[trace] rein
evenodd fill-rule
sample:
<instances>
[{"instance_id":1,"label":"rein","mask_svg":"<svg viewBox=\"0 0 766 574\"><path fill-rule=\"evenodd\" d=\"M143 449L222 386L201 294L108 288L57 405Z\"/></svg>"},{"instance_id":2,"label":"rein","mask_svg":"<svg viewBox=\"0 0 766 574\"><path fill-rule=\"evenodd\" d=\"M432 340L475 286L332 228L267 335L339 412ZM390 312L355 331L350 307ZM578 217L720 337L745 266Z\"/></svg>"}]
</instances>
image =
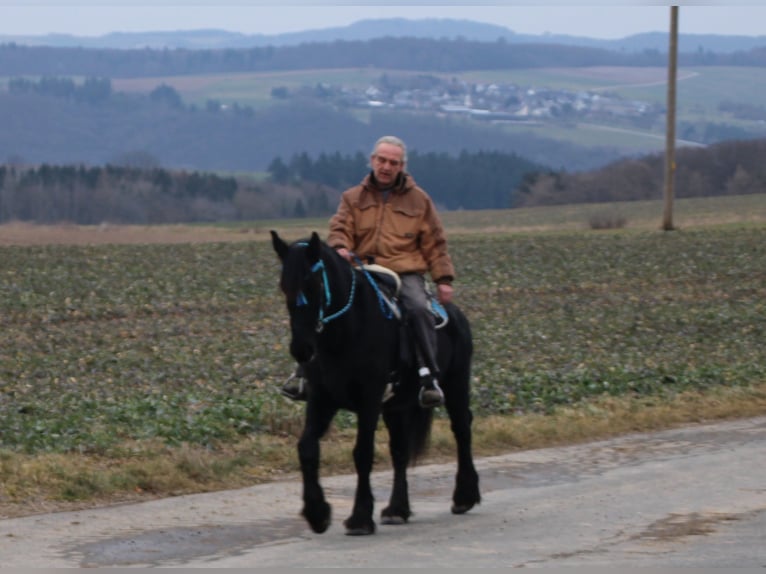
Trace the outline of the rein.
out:
<instances>
[{"instance_id":1,"label":"rein","mask_svg":"<svg viewBox=\"0 0 766 574\"><path fill-rule=\"evenodd\" d=\"M358 264L368 281L372 286L377 296L383 315L388 319L392 319L394 315L392 308L386 303L386 299L378 286L378 284L364 266L361 260L356 256L354 256L355 260Z\"/></svg>"},{"instance_id":2,"label":"rein","mask_svg":"<svg viewBox=\"0 0 766 574\"><path fill-rule=\"evenodd\" d=\"M351 275L351 287L348 300L342 308L332 314L325 316L325 311L331 304L332 299L329 282L325 265L323 260L319 259L310 270L312 274L322 271L322 284L324 291L324 303L319 305L319 314L316 327L316 332L321 334L325 325L335 319L340 317L350 310L355 295L356 285L356 275L354 267L350 265ZM385 303L385 299L376 282L364 266L360 265L361 269L368 281L372 286L378 298L383 313L386 318L390 319L394 316L392 310ZM301 306L309 304L304 294L300 292L297 297L297 305ZM301 242L300 246L306 246L307 244Z\"/></svg>"}]
</instances>

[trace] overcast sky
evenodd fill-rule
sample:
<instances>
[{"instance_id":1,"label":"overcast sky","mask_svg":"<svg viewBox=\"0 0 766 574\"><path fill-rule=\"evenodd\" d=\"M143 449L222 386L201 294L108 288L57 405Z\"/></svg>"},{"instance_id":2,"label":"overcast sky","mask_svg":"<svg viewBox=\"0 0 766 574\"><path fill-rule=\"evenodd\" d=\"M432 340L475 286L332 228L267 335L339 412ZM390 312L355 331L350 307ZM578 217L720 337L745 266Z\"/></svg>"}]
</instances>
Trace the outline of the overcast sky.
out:
<instances>
[{"instance_id":1,"label":"overcast sky","mask_svg":"<svg viewBox=\"0 0 766 574\"><path fill-rule=\"evenodd\" d=\"M87 36L96 36L114 32L185 30L212 28L248 34L271 34L348 25L358 20L397 17L412 19L437 18L465 19L496 24L524 34L558 33L598 38L621 38L634 33L669 30L669 4L616 2L582 5L567 2L527 5L504 3L464 5L422 2L417 6L402 1L382 5L336 2L333 6L317 2L288 0L279 4L244 0L222 0L221 4L210 1L178 0L152 1L146 0L81 0L74 2L63 0L0 0L0 34L20 35L58 33ZM766 5L755 4L692 6L677 3L679 7L679 33L707 33L755 36L766 35Z\"/></svg>"}]
</instances>

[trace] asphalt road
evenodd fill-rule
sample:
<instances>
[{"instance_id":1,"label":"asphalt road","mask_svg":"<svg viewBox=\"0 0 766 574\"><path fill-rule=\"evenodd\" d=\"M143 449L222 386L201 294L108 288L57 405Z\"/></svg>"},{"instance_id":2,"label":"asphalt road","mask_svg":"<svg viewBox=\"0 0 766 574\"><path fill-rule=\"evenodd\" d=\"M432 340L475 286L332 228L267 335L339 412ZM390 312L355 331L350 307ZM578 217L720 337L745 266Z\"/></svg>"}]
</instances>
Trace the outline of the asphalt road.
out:
<instances>
[{"instance_id":1,"label":"asphalt road","mask_svg":"<svg viewBox=\"0 0 766 574\"><path fill-rule=\"evenodd\" d=\"M409 479L415 515L406 526L380 526L375 536L347 537L341 524L351 507L353 476L328 477L323 481L334 510L334 523L325 535L314 535L299 516L301 486L295 482L283 482L224 492L179 497L132 505L0 520L0 566L5 567L312 567L468 567L766 567L766 417L756 418L625 437L575 446L527 451L478 460L484 502L464 516L454 516L449 512L454 465L431 465L414 468ZM377 513L388 496L389 471L374 473Z\"/></svg>"}]
</instances>

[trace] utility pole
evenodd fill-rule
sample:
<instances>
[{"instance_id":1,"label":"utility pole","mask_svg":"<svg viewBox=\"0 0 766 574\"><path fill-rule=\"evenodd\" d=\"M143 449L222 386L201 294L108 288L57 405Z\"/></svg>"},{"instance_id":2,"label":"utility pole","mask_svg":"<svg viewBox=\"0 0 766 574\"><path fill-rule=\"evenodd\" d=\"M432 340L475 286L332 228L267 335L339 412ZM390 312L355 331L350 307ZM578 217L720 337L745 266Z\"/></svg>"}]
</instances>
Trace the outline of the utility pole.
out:
<instances>
[{"instance_id":1,"label":"utility pole","mask_svg":"<svg viewBox=\"0 0 766 574\"><path fill-rule=\"evenodd\" d=\"M675 134L676 112L676 88L678 37L678 6L671 6L670 39L669 54L666 123L666 146L665 171L664 208L662 229L668 231L674 229L673 220L673 206L675 171Z\"/></svg>"}]
</instances>

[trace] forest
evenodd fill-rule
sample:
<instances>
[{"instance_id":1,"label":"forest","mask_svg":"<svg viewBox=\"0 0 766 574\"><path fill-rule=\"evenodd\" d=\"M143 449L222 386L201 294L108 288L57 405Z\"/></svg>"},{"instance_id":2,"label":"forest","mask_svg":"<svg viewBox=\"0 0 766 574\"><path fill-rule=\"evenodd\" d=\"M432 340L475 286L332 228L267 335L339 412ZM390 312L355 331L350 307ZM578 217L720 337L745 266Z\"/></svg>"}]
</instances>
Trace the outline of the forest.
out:
<instances>
[{"instance_id":1,"label":"forest","mask_svg":"<svg viewBox=\"0 0 766 574\"><path fill-rule=\"evenodd\" d=\"M17 220L43 223L66 222L82 224L121 223L155 224L160 223L245 221L288 217L292 218L326 216L334 212L341 190L359 182L368 170L366 155L321 154L315 158L303 153L284 160L278 157L270 164L267 180L165 169L118 166L0 166L0 223ZM619 160L599 170L575 173L551 170L513 154L495 152L461 153L455 156L444 153L411 153L408 168L418 184L427 190L441 209L452 210L503 209L543 205L659 199L662 195L664 171L662 154ZM766 187L766 140L725 142L704 148L690 148L677 151L676 193L679 198L762 193Z\"/></svg>"},{"instance_id":2,"label":"forest","mask_svg":"<svg viewBox=\"0 0 766 574\"><path fill-rule=\"evenodd\" d=\"M0 166L0 223L17 220L50 223L65 221L79 224L124 223L154 224L205 221L232 221L329 215L335 209L340 191L361 181L367 170L367 159L362 153L351 156L321 154L315 159L301 153L285 161L276 158L269 168L269 179L259 182L250 177L220 176L216 174L114 165L100 166L57 166L45 164L35 167L10 165ZM410 165L419 184L429 190L436 203L445 209L501 209L511 207L513 191L529 173L542 168L518 156L495 152L463 153L456 157L436 153L422 154L414 152L410 156Z\"/></svg>"},{"instance_id":3,"label":"forest","mask_svg":"<svg viewBox=\"0 0 766 574\"><path fill-rule=\"evenodd\" d=\"M631 158L618 161L599 169L581 173L553 172L538 172L530 175L515 192L512 203L515 207L526 206L652 199L661 198L665 183L664 178L665 154L654 154L639 158ZM703 149L695 148L684 148L675 151L676 170L674 177L675 196L681 198L762 193L766 192L766 140L760 140L723 142Z\"/></svg>"}]
</instances>

